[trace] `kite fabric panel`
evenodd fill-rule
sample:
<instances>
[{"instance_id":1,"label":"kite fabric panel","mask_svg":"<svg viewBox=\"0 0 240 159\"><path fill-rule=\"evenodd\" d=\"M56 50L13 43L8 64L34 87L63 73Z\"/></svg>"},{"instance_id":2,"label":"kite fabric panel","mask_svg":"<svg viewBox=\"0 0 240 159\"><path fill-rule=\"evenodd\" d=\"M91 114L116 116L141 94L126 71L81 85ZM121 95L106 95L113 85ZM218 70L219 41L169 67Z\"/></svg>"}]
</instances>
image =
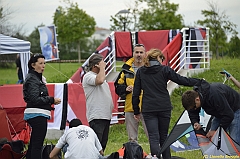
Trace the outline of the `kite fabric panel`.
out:
<instances>
[{"instance_id":1,"label":"kite fabric panel","mask_svg":"<svg viewBox=\"0 0 240 159\"><path fill-rule=\"evenodd\" d=\"M167 139L161 149L160 152L161 153L168 147L173 143L185 135L193 131L194 131L193 127L191 123L191 121L186 110L184 110L179 118L177 122L171 131ZM208 125L208 122L210 122L210 118L209 115L208 115L201 110L200 114L200 123L205 129L205 125Z\"/></svg>"},{"instance_id":2,"label":"kite fabric panel","mask_svg":"<svg viewBox=\"0 0 240 159\"><path fill-rule=\"evenodd\" d=\"M223 128L219 127L211 139L211 140L205 136L200 134L196 134L199 144L200 147L204 158L240 158L240 145L239 145L225 132Z\"/></svg>"},{"instance_id":3,"label":"kite fabric panel","mask_svg":"<svg viewBox=\"0 0 240 159\"><path fill-rule=\"evenodd\" d=\"M115 40L116 54L116 58L129 58L133 56L132 52L133 54L132 41L131 32L115 32Z\"/></svg>"},{"instance_id":4,"label":"kite fabric panel","mask_svg":"<svg viewBox=\"0 0 240 159\"><path fill-rule=\"evenodd\" d=\"M199 112L200 118L200 123L203 127L203 129L199 131L195 131L196 137L197 137L198 145L200 148L202 152L203 156L203 158L235 158L240 157L240 145L238 145L220 126L217 130L212 138L210 139L206 137L206 129L205 129L211 120L211 116L206 114L202 109L200 113ZM187 145L185 145L180 142L175 142L179 139L185 135L193 131L194 131L194 130L189 117L187 111L185 110L180 117L166 140L160 151L161 154L165 149L171 145L172 148L176 150L177 148L188 149L188 147L183 147ZM195 144L195 141L192 143L188 140L191 146L195 146L197 148ZM172 145L170 144L175 143Z\"/></svg>"},{"instance_id":5,"label":"kite fabric panel","mask_svg":"<svg viewBox=\"0 0 240 159\"><path fill-rule=\"evenodd\" d=\"M169 30L158 30L156 31L142 31L136 32L136 43L141 44L143 44L145 47L146 51L148 51L153 48L156 48L162 50L167 46L169 39Z\"/></svg>"},{"instance_id":6,"label":"kite fabric panel","mask_svg":"<svg viewBox=\"0 0 240 159\"><path fill-rule=\"evenodd\" d=\"M164 65L168 65L169 66L175 70L180 61L178 57L180 56L175 57L180 50L182 45L182 34L180 33L178 33L170 43L165 47L163 51L162 51L166 59L163 62ZM171 59L172 61L170 64Z\"/></svg>"}]
</instances>

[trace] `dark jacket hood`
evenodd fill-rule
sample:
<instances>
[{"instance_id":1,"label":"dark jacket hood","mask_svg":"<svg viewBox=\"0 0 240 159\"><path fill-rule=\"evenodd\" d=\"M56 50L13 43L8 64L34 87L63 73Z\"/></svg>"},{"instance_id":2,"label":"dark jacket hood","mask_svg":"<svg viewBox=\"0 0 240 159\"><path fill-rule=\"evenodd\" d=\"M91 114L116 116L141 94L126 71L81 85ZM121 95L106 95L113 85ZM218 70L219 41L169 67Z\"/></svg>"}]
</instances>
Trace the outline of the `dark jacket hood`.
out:
<instances>
[{"instance_id":1,"label":"dark jacket hood","mask_svg":"<svg viewBox=\"0 0 240 159\"><path fill-rule=\"evenodd\" d=\"M193 88L196 92L198 92L201 102L201 107L204 103L207 96L208 97L210 86L210 84L206 81L202 79L199 84L198 82Z\"/></svg>"},{"instance_id":2,"label":"dark jacket hood","mask_svg":"<svg viewBox=\"0 0 240 159\"><path fill-rule=\"evenodd\" d=\"M150 67L143 66L143 68L142 68L144 73L147 74L155 74L161 70L162 68L162 66L159 62L157 63L152 64Z\"/></svg>"}]
</instances>

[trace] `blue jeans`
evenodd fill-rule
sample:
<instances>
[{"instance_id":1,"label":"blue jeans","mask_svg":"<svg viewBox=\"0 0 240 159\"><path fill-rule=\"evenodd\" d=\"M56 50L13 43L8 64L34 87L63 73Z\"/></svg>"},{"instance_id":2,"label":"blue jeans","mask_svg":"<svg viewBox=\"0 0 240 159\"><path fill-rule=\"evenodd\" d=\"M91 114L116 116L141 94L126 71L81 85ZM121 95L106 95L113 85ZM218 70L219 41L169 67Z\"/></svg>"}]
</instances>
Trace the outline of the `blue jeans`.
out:
<instances>
[{"instance_id":1,"label":"blue jeans","mask_svg":"<svg viewBox=\"0 0 240 159\"><path fill-rule=\"evenodd\" d=\"M236 141L240 146L240 109L238 109L234 114L234 119L228 129L229 129L230 136L232 137L234 141Z\"/></svg>"},{"instance_id":2,"label":"blue jeans","mask_svg":"<svg viewBox=\"0 0 240 159\"><path fill-rule=\"evenodd\" d=\"M70 146L66 143L62 148L63 155L64 154L67 152L67 147Z\"/></svg>"},{"instance_id":3,"label":"blue jeans","mask_svg":"<svg viewBox=\"0 0 240 159\"><path fill-rule=\"evenodd\" d=\"M168 134L169 125L171 116L171 110L167 111L163 111L151 112L142 112L143 117L146 125L149 137L149 139L151 155L159 155L160 147L163 146L164 143L167 138ZM162 154L163 159L171 159L170 147L168 147Z\"/></svg>"},{"instance_id":4,"label":"blue jeans","mask_svg":"<svg viewBox=\"0 0 240 159\"><path fill-rule=\"evenodd\" d=\"M230 135L232 139L240 145L240 109L238 109L234 114L234 118L230 125L227 129L228 130ZM219 127L220 123L220 119L219 118L215 118L214 116L211 127L211 130L215 130Z\"/></svg>"}]
</instances>

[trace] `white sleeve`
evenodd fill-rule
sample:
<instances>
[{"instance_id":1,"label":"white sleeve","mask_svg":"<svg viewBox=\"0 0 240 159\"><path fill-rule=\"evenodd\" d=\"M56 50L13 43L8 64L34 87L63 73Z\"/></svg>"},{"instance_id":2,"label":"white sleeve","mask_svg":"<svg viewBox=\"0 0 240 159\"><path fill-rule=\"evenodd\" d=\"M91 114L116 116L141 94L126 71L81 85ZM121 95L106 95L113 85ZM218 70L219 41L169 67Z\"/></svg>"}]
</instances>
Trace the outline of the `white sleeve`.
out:
<instances>
[{"instance_id":1,"label":"white sleeve","mask_svg":"<svg viewBox=\"0 0 240 159\"><path fill-rule=\"evenodd\" d=\"M87 73L84 77L85 82L84 80L84 82L89 85L94 85L95 87L96 83L96 75L95 75L91 73Z\"/></svg>"},{"instance_id":2,"label":"white sleeve","mask_svg":"<svg viewBox=\"0 0 240 159\"><path fill-rule=\"evenodd\" d=\"M57 148L61 148L67 143L66 140L66 134L68 133L64 133L63 136L61 136L56 145Z\"/></svg>"},{"instance_id":3,"label":"white sleeve","mask_svg":"<svg viewBox=\"0 0 240 159\"><path fill-rule=\"evenodd\" d=\"M100 142L95 132L94 131L95 144L95 145L99 152L100 150L101 152L102 148L101 143Z\"/></svg>"}]
</instances>

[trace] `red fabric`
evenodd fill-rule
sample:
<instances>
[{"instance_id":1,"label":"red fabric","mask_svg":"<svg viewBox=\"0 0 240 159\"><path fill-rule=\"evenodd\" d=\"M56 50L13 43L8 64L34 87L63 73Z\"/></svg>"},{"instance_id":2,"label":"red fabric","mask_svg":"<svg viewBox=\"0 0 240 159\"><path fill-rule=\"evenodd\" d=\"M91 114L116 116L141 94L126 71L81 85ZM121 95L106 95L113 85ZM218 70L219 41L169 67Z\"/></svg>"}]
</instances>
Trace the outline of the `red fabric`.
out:
<instances>
[{"instance_id":1,"label":"red fabric","mask_svg":"<svg viewBox=\"0 0 240 159\"><path fill-rule=\"evenodd\" d=\"M20 154L15 152L14 152L9 144L4 144L1 150L0 151L0 159L20 159L24 157L26 153L27 152L21 153Z\"/></svg>"},{"instance_id":2,"label":"red fabric","mask_svg":"<svg viewBox=\"0 0 240 159\"><path fill-rule=\"evenodd\" d=\"M119 153L119 156L123 157L124 155L124 153L125 147L120 148L117 152Z\"/></svg>"},{"instance_id":3,"label":"red fabric","mask_svg":"<svg viewBox=\"0 0 240 159\"><path fill-rule=\"evenodd\" d=\"M6 111L8 117L12 126L10 125L9 126L11 133L11 134L15 134L15 132L20 132L25 126L25 122L23 119L23 115L25 108L26 104L24 100L23 101L22 85L3 85L5 86L0 86L0 103L5 111ZM15 131L12 128L13 125Z\"/></svg>"},{"instance_id":4,"label":"red fabric","mask_svg":"<svg viewBox=\"0 0 240 159\"><path fill-rule=\"evenodd\" d=\"M82 85L81 83L72 83L68 84L68 103L71 108L76 116L76 117L80 119L84 125L88 125L88 122L86 116L86 101L85 96ZM70 117L68 113L68 117Z\"/></svg>"},{"instance_id":5,"label":"red fabric","mask_svg":"<svg viewBox=\"0 0 240 159\"><path fill-rule=\"evenodd\" d=\"M100 55L101 53L104 58L108 55L108 54L111 48L109 41L109 38L106 38L96 50L96 53L97 51Z\"/></svg>"},{"instance_id":6,"label":"red fabric","mask_svg":"<svg viewBox=\"0 0 240 159\"><path fill-rule=\"evenodd\" d=\"M26 125L25 129L23 129L19 135L19 139L23 141L25 143L23 144L28 144L28 143L30 140L31 135L29 134L31 134L31 130L30 126L26 123Z\"/></svg>"},{"instance_id":7,"label":"red fabric","mask_svg":"<svg viewBox=\"0 0 240 159\"><path fill-rule=\"evenodd\" d=\"M19 84L17 85L8 85L0 86L0 104L5 108L11 108L15 107L13 108L20 107L25 107L26 105L25 101L23 99L23 95L22 90L23 85L19 85ZM9 91L10 90L12 91Z\"/></svg>"},{"instance_id":8,"label":"red fabric","mask_svg":"<svg viewBox=\"0 0 240 159\"><path fill-rule=\"evenodd\" d=\"M173 58L175 57L174 56L180 51L182 42L182 37L181 33L178 33L170 43L165 47L163 51L162 51L166 59L165 60L163 63L163 65L169 65L174 69L175 69L177 64L178 64L177 59L179 62L179 56L177 57ZM168 62L174 58L175 59L171 62L171 64Z\"/></svg>"},{"instance_id":9,"label":"red fabric","mask_svg":"<svg viewBox=\"0 0 240 159\"><path fill-rule=\"evenodd\" d=\"M118 106L117 99L118 101L118 96L115 92L115 89L114 82L108 82L112 97L113 100L114 108L112 112L118 112Z\"/></svg>"},{"instance_id":10,"label":"red fabric","mask_svg":"<svg viewBox=\"0 0 240 159\"><path fill-rule=\"evenodd\" d=\"M13 135L20 132L25 126L25 121L23 120L24 116L24 113L25 107L21 108L16 108L12 107L14 108L3 108L6 110L7 114L8 117L10 121L9 125L12 136Z\"/></svg>"},{"instance_id":11,"label":"red fabric","mask_svg":"<svg viewBox=\"0 0 240 159\"><path fill-rule=\"evenodd\" d=\"M13 135L12 140L14 141L19 140L21 140L25 143L23 144L28 144L30 140L31 129L29 125L26 123L25 122L25 127L20 133Z\"/></svg>"},{"instance_id":12,"label":"red fabric","mask_svg":"<svg viewBox=\"0 0 240 159\"><path fill-rule=\"evenodd\" d=\"M56 84L46 84L48 90L49 96L54 97L55 85ZM54 111L51 111L51 117L49 121L48 119L48 122L52 122L53 124L54 120L54 117L53 119L54 113ZM56 105L52 104L51 107L54 107Z\"/></svg>"},{"instance_id":13,"label":"red fabric","mask_svg":"<svg viewBox=\"0 0 240 159\"><path fill-rule=\"evenodd\" d=\"M7 119L7 115L5 110L1 109L0 110L0 119L1 125L0 138L7 138L8 141L12 141L12 140L9 127Z\"/></svg>"},{"instance_id":14,"label":"red fabric","mask_svg":"<svg viewBox=\"0 0 240 159\"><path fill-rule=\"evenodd\" d=\"M119 58L127 58L132 57L132 46L131 33L129 32L115 32L115 41L116 53L116 57Z\"/></svg>"},{"instance_id":15,"label":"red fabric","mask_svg":"<svg viewBox=\"0 0 240 159\"><path fill-rule=\"evenodd\" d=\"M148 51L153 48L158 48L158 49L162 50L167 46L168 42L168 36L169 30L159 30L155 31L142 31L138 32L138 43L140 44L144 44L146 51Z\"/></svg>"},{"instance_id":16,"label":"red fabric","mask_svg":"<svg viewBox=\"0 0 240 159\"><path fill-rule=\"evenodd\" d=\"M22 89L22 85L3 85L5 86L0 86L0 104L5 103L2 105L15 130L15 131L10 127L10 123L9 125L12 135L16 136L15 132L20 133L24 128L25 130L25 122L23 119L25 107L26 103L23 100ZM68 86L68 103L76 117L81 119L83 123L84 124L88 125L88 123L86 117L86 101L84 92L81 83L69 83ZM114 84L113 82L109 82L109 85L112 96L114 107L113 112L117 112L118 111L117 107L117 103L118 97L115 93L115 89ZM55 84L47 84L48 91L50 96L54 96ZM50 123L54 121L54 114L52 114L52 119L48 121ZM51 113L55 113L55 111L51 111ZM14 96L14 100L9 100L13 98ZM23 103L18 105L17 104L17 103ZM70 111L70 109L67 110Z\"/></svg>"},{"instance_id":17,"label":"red fabric","mask_svg":"<svg viewBox=\"0 0 240 159\"><path fill-rule=\"evenodd\" d=\"M120 148L117 152L119 153L119 156L123 157L124 155L124 153L125 147ZM146 158L148 154L147 153L143 151L143 158Z\"/></svg>"},{"instance_id":18,"label":"red fabric","mask_svg":"<svg viewBox=\"0 0 240 159\"><path fill-rule=\"evenodd\" d=\"M203 39L206 39L206 28L199 28L200 31Z\"/></svg>"},{"instance_id":19,"label":"red fabric","mask_svg":"<svg viewBox=\"0 0 240 159\"><path fill-rule=\"evenodd\" d=\"M18 85L20 84L16 85L8 85L0 86L0 103L5 111L6 111L7 115L10 121L9 126L10 131L12 136L16 136L16 134L20 133L25 127L26 122L23 120L24 116L24 111L26 107L26 104L24 100L23 101L23 96L22 89L23 85ZM49 90L49 94L50 96L54 96L54 84L47 84L48 90ZM54 119L52 119L48 121L52 123ZM50 112L53 113L53 111Z\"/></svg>"},{"instance_id":20,"label":"red fabric","mask_svg":"<svg viewBox=\"0 0 240 159\"><path fill-rule=\"evenodd\" d=\"M79 83L82 81L81 77L82 79L81 74L83 70L82 67L79 67L77 71L74 73L70 79L71 79L73 83Z\"/></svg>"}]
</instances>

